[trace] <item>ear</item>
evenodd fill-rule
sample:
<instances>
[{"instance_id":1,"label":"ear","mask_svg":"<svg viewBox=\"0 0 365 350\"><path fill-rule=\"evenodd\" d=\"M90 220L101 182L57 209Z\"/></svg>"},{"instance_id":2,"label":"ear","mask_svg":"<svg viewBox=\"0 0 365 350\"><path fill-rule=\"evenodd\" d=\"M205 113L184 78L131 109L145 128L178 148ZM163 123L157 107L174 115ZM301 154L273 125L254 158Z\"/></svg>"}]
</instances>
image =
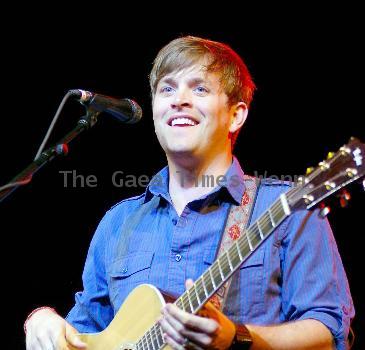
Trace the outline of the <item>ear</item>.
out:
<instances>
[{"instance_id":1,"label":"ear","mask_svg":"<svg viewBox=\"0 0 365 350\"><path fill-rule=\"evenodd\" d=\"M242 101L241 101L231 107L231 123L229 131L232 133L234 133L241 128L246 120L248 113L248 109L246 104Z\"/></svg>"}]
</instances>

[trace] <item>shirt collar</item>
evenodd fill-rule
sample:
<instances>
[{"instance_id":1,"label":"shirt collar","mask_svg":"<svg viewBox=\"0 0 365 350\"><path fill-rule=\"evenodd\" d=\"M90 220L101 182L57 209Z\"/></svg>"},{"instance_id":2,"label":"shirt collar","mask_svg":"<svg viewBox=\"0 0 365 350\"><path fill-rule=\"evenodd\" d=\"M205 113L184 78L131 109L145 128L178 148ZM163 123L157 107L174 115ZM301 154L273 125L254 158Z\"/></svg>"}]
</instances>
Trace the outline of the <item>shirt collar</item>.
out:
<instances>
[{"instance_id":1,"label":"shirt collar","mask_svg":"<svg viewBox=\"0 0 365 350\"><path fill-rule=\"evenodd\" d=\"M203 197L207 197L214 193L219 192L225 192L229 194L236 204L240 205L245 190L244 173L235 155L231 164L225 175L219 178L215 179L216 183L219 179L219 184L207 195ZM154 196L159 196L164 198L169 201L170 201L169 189L168 188L169 177L168 166L166 166L155 175L151 180L146 190L144 203L148 201Z\"/></svg>"}]
</instances>

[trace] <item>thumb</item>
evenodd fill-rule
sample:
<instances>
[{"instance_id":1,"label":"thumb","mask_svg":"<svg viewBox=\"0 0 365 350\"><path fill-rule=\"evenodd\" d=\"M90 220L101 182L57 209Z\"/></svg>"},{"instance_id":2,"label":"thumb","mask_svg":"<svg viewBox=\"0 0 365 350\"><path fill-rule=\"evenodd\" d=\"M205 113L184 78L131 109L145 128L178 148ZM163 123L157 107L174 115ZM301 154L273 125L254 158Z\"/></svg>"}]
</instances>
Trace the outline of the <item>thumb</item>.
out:
<instances>
[{"instance_id":1,"label":"thumb","mask_svg":"<svg viewBox=\"0 0 365 350\"><path fill-rule=\"evenodd\" d=\"M66 323L65 334L66 341L71 345L77 348L80 348L85 349L87 346L87 344L81 341L81 340L78 336L78 331L68 323Z\"/></svg>"},{"instance_id":2,"label":"thumb","mask_svg":"<svg viewBox=\"0 0 365 350\"><path fill-rule=\"evenodd\" d=\"M194 283L192 279L188 279L185 281L185 285L186 289L188 289L193 286Z\"/></svg>"}]
</instances>

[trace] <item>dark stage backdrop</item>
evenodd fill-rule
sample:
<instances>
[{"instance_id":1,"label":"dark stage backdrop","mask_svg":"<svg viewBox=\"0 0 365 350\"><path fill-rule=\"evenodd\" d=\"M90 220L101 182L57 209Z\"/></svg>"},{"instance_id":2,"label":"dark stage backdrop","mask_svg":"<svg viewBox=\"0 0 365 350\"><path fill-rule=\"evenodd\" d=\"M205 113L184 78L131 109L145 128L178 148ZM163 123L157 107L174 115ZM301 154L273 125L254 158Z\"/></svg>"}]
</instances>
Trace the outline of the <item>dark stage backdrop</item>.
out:
<instances>
[{"instance_id":1,"label":"dark stage backdrop","mask_svg":"<svg viewBox=\"0 0 365 350\"><path fill-rule=\"evenodd\" d=\"M339 11L336 18L310 16L300 20L295 17L233 26L220 23L197 30L186 27L172 30L168 24L159 28L149 24L137 32L134 26L104 25L67 30L65 22L52 23L51 17L46 24L27 23L18 35L12 26L13 35L4 38L2 50L2 77L1 160L0 184L6 183L32 160L62 98L69 89L80 88L116 97L134 98L142 107L144 114L142 121L134 125L121 124L108 115L101 115L96 125L71 143L69 156L55 160L39 171L30 185L19 189L0 204L2 243L2 286L7 332L8 349L24 349L22 326L27 313L39 305L51 305L65 315L73 303L73 294L81 288L81 274L89 243L96 227L106 210L121 199L142 193L145 187L113 186L112 175L119 170L118 182L129 175L150 177L166 163L154 134L147 78L157 51L170 40L181 34L194 34L225 42L244 57L258 87L247 122L242 131L235 152L247 173L265 176L296 176L325 158L328 151L338 150L352 135L365 139L363 72L364 56L360 47L362 29L359 22L347 17L346 25L342 24ZM361 333L364 328L365 292L362 283L364 220L364 196L359 186L353 186L353 200L345 210L334 207L329 218L346 268L357 311L354 327L358 337L357 349L365 338ZM84 110L72 99L67 105L50 141L55 142L75 125ZM97 177L97 187L65 185L63 171L72 171L77 175Z\"/></svg>"}]
</instances>

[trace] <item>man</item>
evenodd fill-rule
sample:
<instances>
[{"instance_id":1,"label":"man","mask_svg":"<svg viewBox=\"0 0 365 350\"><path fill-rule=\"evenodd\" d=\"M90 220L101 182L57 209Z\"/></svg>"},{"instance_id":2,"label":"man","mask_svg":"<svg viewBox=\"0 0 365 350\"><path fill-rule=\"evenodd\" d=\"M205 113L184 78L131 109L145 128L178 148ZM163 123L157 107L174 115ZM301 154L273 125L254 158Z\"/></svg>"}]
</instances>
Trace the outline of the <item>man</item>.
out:
<instances>
[{"instance_id":1,"label":"man","mask_svg":"<svg viewBox=\"0 0 365 350\"><path fill-rule=\"evenodd\" d=\"M65 320L49 307L36 310L27 320L27 349L66 349L68 344L81 349L86 347L77 337L76 333L100 332L107 327L130 291L142 283L149 283L166 292L179 295L213 263L231 205L240 205L245 195L246 187L242 170L232 151L236 137L246 119L255 86L245 64L235 52L224 44L194 37L182 37L171 42L159 52L150 75L155 131L167 158L168 167L162 170L151 182L143 195L123 201L109 210L101 222L90 245L83 276L84 290L76 295L76 303ZM315 212L297 212L284 221L250 259L244 263L232 282L224 309L220 311L209 302L200 315L192 315L169 303L163 308L160 322L165 341L175 349L192 348L205 348L224 350L232 346L239 325L245 325L252 338L251 349L345 349L349 326L354 314L353 306L346 277L328 221L319 219ZM271 204L279 195L289 189L289 184L263 182L259 187L251 222ZM221 175L236 180L207 186L205 182L207 176L217 180Z\"/></svg>"}]
</instances>

